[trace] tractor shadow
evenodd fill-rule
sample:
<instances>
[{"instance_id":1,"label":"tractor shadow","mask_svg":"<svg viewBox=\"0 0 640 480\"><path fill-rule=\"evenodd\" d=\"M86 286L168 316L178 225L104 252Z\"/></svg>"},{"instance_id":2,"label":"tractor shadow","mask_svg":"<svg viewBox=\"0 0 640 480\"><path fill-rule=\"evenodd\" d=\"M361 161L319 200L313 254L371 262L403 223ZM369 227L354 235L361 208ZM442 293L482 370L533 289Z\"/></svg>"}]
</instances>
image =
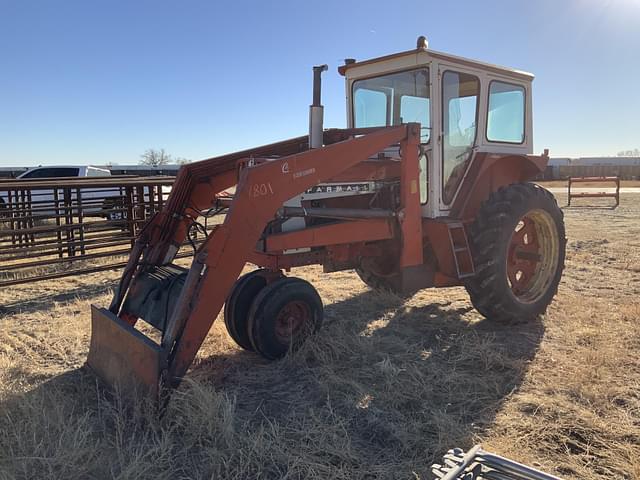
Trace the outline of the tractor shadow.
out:
<instances>
[{"instance_id":1,"label":"tractor shadow","mask_svg":"<svg viewBox=\"0 0 640 480\"><path fill-rule=\"evenodd\" d=\"M355 445L360 445L367 456L381 456L390 459L406 450L407 444L414 444L415 454L423 454L423 458L435 458L454 446L471 447L475 436L490 426L506 398L519 388L544 334L542 322L505 326L481 319L468 303L443 301L421 305L397 297L368 291L325 306L325 322L321 331L298 352L278 362L266 362L250 352L241 351L202 359L191 369L190 376L225 391L235 399L238 416L258 425L265 420L306 424L320 412L329 409L345 427Z\"/></svg>"}]
</instances>

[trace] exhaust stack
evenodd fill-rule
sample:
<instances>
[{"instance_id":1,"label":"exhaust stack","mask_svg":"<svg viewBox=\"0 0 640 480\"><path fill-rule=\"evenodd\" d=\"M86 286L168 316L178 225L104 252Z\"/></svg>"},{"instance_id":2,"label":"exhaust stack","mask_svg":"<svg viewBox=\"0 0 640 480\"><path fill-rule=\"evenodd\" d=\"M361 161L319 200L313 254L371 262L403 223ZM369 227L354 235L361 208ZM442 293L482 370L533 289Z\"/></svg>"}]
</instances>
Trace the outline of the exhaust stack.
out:
<instances>
[{"instance_id":1,"label":"exhaust stack","mask_svg":"<svg viewBox=\"0 0 640 480\"><path fill-rule=\"evenodd\" d=\"M310 107L309 118L309 147L313 149L323 147L323 107L321 104L321 74L328 69L328 66L326 65L314 66L313 71L314 76L313 81L313 102Z\"/></svg>"}]
</instances>

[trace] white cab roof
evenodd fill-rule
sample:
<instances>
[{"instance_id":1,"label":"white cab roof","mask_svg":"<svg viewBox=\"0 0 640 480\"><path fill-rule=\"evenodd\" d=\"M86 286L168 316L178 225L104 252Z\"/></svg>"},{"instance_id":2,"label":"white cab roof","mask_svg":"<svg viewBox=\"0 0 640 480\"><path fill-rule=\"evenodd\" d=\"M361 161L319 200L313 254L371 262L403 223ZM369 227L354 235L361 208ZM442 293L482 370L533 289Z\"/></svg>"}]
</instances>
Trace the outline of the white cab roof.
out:
<instances>
[{"instance_id":1,"label":"white cab roof","mask_svg":"<svg viewBox=\"0 0 640 480\"><path fill-rule=\"evenodd\" d=\"M382 68L385 63L388 67L395 68L418 66L428 63L432 59L436 59L486 71L492 72L522 80L531 81L535 77L531 73L519 70L483 62L423 48L418 48L411 50L344 65L340 66L338 70L341 74L351 78L355 78L360 76L369 74L373 65L378 65Z\"/></svg>"}]
</instances>

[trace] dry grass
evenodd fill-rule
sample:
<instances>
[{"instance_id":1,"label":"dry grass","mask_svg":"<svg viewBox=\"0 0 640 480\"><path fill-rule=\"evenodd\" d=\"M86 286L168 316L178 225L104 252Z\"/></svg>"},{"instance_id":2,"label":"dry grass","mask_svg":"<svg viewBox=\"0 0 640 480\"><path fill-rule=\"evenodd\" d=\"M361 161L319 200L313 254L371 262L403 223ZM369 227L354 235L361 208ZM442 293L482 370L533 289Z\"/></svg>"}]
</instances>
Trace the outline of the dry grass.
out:
<instances>
[{"instance_id":1,"label":"dry grass","mask_svg":"<svg viewBox=\"0 0 640 480\"><path fill-rule=\"evenodd\" d=\"M98 388L94 378L81 369L88 349L90 303L108 304L117 273L95 274L3 290L0 298L0 479L27 478L168 478L430 478L428 466L448 448L481 442L488 448L572 479L640 479L640 300L640 194L623 195L620 209L566 209L569 241L567 268L558 296L544 320L536 324L499 328L482 319L471 307L463 288L423 291L408 300L369 292L351 272L323 276L319 268L301 269L296 273L317 285L326 306L326 322L320 334L295 355L271 364L237 348L227 336L222 321L216 322L187 380L173 398L167 415L160 421L140 406L125 405Z\"/></svg>"}]
</instances>

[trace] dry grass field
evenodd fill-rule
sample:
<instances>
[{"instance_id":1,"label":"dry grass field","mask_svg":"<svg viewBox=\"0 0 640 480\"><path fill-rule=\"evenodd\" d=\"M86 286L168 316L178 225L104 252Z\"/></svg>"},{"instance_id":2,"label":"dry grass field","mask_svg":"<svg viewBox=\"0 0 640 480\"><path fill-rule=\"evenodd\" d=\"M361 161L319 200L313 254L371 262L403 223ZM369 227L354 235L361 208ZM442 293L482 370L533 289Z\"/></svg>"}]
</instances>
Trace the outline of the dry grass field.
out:
<instances>
[{"instance_id":1,"label":"dry grass field","mask_svg":"<svg viewBox=\"0 0 640 480\"><path fill-rule=\"evenodd\" d=\"M486 448L570 479L640 479L640 194L623 194L619 209L577 207L565 210L568 240L567 265L558 296L545 317L535 324L500 327L482 319L472 308L463 288L423 291L406 300L369 291L351 271L324 276L319 268L300 269L296 274L313 282L322 294L326 309L324 328L300 352L273 364L236 348L218 319L184 385L174 394L166 416L158 421L152 414L108 396L83 369L90 332L89 304L108 305L118 272L109 272L15 287L0 291L0 479L192 479L253 478L430 479L429 465L452 446L469 447L480 441Z\"/></svg>"}]
</instances>

